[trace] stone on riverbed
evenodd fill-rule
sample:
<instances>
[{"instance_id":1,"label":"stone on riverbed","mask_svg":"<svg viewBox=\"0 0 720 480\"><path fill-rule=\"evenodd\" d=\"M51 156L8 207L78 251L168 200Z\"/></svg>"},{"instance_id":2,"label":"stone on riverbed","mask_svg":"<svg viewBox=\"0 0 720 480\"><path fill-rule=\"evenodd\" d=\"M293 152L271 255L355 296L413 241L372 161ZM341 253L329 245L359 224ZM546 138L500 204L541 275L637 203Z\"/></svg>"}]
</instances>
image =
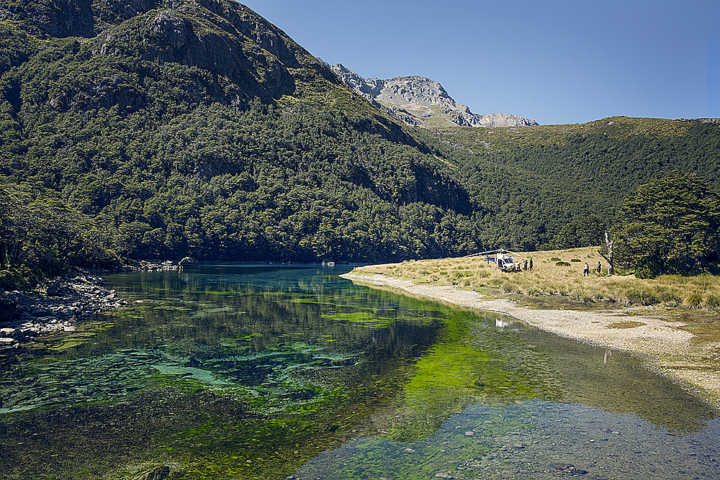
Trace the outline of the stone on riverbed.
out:
<instances>
[{"instance_id":1,"label":"stone on riverbed","mask_svg":"<svg viewBox=\"0 0 720 480\"><path fill-rule=\"evenodd\" d=\"M568 464L558 463L551 466L560 474L567 474L571 476L579 476L584 475L588 473L588 471L576 468L573 464Z\"/></svg>"},{"instance_id":2,"label":"stone on riverbed","mask_svg":"<svg viewBox=\"0 0 720 480\"><path fill-rule=\"evenodd\" d=\"M151 470L140 475L136 480L163 480L169 476L170 472L170 468L167 466L160 466L162 467L157 467Z\"/></svg>"}]
</instances>

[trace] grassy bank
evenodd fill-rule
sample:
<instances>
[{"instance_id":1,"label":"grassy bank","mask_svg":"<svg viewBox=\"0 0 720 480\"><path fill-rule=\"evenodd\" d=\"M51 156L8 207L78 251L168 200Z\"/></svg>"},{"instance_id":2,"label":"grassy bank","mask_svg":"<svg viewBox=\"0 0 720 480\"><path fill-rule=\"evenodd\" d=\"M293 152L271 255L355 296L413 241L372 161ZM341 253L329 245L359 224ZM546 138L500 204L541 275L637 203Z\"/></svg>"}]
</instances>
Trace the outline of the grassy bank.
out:
<instances>
[{"instance_id":1,"label":"grassy bank","mask_svg":"<svg viewBox=\"0 0 720 480\"><path fill-rule=\"evenodd\" d=\"M411 281L417 284L449 285L490 295L519 294L537 302L563 300L573 303L630 306L652 306L680 307L716 312L720 311L720 277L709 275L689 276L665 275L652 279L639 279L632 275L607 275L607 263L598 253L598 246L573 249L518 253L515 258L524 259L532 257L534 265L533 271L508 273L500 271L494 263L488 263L484 257L457 258L415 261L407 261L396 264L367 266L356 269L358 273L367 274L373 273ZM587 261L592 273L588 276L583 276L583 267ZM602 265L602 272L599 276L595 270L599 261Z\"/></svg>"}]
</instances>

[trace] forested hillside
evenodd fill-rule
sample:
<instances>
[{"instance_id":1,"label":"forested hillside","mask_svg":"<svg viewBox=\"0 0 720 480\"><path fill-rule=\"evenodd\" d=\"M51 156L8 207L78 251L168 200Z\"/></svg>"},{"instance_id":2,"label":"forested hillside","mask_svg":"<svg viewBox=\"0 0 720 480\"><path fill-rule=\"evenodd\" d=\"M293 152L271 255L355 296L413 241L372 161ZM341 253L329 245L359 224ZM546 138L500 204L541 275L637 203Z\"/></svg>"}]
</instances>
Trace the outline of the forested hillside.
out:
<instances>
[{"instance_id":1,"label":"forested hillside","mask_svg":"<svg viewBox=\"0 0 720 480\"><path fill-rule=\"evenodd\" d=\"M446 163L431 155L398 125L343 86L329 69L273 26L243 6L230 1L137 2L131 10L125 2L67 2L48 7L42 2L20 2L4 10L0 36L3 54L1 146L3 183L23 184L41 196L55 190L70 207L110 224L118 253L132 257L179 257L190 254L200 258L314 260L320 259L365 260L458 254L478 248L470 214L474 209L466 192Z\"/></svg>"},{"instance_id":2,"label":"forested hillside","mask_svg":"<svg viewBox=\"0 0 720 480\"><path fill-rule=\"evenodd\" d=\"M620 117L613 117L585 124L537 126L528 128L452 128L433 132L419 129L416 134L425 144L430 145L461 166L460 181L466 185L474 202L483 206L488 213L482 227L484 243L509 244L518 248L533 249L539 247L565 248L597 244L604 229L612 224L617 210L626 195L651 179L662 177L675 170L696 173L707 179L711 188L720 189L720 124L711 122Z\"/></svg>"},{"instance_id":3,"label":"forested hillside","mask_svg":"<svg viewBox=\"0 0 720 480\"><path fill-rule=\"evenodd\" d=\"M8 192L22 192L20 205L0 204L0 224L8 225L34 203L60 205L71 217L92 220L94 235L87 237L87 251L103 251L99 258L179 258L188 254L203 259L312 261L320 259L374 261L466 254L484 247L534 248L594 243L625 194L669 168L696 170L718 182L720 126L714 124L618 118L585 125L517 128L460 128L435 132L402 126L343 85L331 70L278 29L247 8L230 0L55 0L16 0L0 5L0 182Z\"/></svg>"}]
</instances>

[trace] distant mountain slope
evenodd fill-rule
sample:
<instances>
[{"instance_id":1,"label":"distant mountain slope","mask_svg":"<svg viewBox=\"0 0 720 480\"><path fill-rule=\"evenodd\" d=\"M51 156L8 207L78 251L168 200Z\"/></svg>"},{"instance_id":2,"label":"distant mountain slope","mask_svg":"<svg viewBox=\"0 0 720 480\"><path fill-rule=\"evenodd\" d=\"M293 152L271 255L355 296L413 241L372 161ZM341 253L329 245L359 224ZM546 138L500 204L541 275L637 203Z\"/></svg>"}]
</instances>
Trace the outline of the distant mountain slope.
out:
<instances>
[{"instance_id":1,"label":"distant mountain slope","mask_svg":"<svg viewBox=\"0 0 720 480\"><path fill-rule=\"evenodd\" d=\"M461 167L459 178L466 185L474 201L493 213L484 219L483 237L484 243L532 246L542 245L563 248L587 244L589 238L601 234L604 226L612 224L615 211L626 195L651 179L661 177L675 170L694 172L706 178L712 188L720 191L720 124L709 122L705 119L679 120L621 117L613 117L583 124L537 126L530 129L518 128L497 128L479 129L464 127L447 128L438 132L418 128L416 135ZM569 242L564 232L583 231Z\"/></svg>"},{"instance_id":2,"label":"distant mountain slope","mask_svg":"<svg viewBox=\"0 0 720 480\"><path fill-rule=\"evenodd\" d=\"M364 260L457 254L478 248L470 216L473 205L445 161L431 155L393 119L351 93L326 66L275 27L243 5L223 0L145 0L43 1L21 0L2 6L0 30L0 180L41 194L57 192L70 206L106 222L109 239L125 254L136 257L181 257L188 254L204 258L317 260Z\"/></svg>"},{"instance_id":3,"label":"distant mountain slope","mask_svg":"<svg viewBox=\"0 0 720 480\"><path fill-rule=\"evenodd\" d=\"M277 28L246 7L229 0L18 0L0 6L0 182L38 198L54 197L100 226L92 231L97 243L129 256L179 258L186 255L207 259L311 261L322 259L368 261L460 255L486 247L537 248L554 244L569 224L589 233L572 241L592 243L625 195L641 182L675 168L694 170L718 182L720 126L712 123L617 118L584 125L492 128L451 127L430 129L410 127L354 93L326 66ZM399 101L426 99L432 109L443 103L455 108L435 83L414 82L429 89L404 91L400 82L382 98ZM0 204L0 226L7 205Z\"/></svg>"},{"instance_id":4,"label":"distant mountain slope","mask_svg":"<svg viewBox=\"0 0 720 480\"><path fill-rule=\"evenodd\" d=\"M444 127L453 125L479 127L526 126L538 125L535 121L516 115L501 113L487 114L483 115L472 113L467 106L459 104L450 96L439 82L420 76L405 76L385 80L377 79L366 79L339 64L332 66L332 70L350 87L357 93L369 100L374 101L387 108L390 113L400 120L411 125L438 127Z\"/></svg>"}]
</instances>

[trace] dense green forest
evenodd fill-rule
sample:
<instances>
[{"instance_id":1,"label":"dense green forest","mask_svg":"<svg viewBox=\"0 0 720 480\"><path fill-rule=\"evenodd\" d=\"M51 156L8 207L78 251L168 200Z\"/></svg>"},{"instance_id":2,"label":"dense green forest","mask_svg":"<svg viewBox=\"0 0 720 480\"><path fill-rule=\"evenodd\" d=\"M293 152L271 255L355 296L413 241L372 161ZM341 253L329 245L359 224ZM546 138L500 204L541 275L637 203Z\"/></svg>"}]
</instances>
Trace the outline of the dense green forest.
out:
<instances>
[{"instance_id":1,"label":"dense green forest","mask_svg":"<svg viewBox=\"0 0 720 480\"><path fill-rule=\"evenodd\" d=\"M615 214L622 197L642 183L672 168L702 171L716 185L720 176L720 126L705 123L621 118L574 126L480 129L460 128L435 132L402 126L343 86L328 67L272 25L242 5L225 0L119 2L115 0L15 0L0 6L0 179L0 183L18 200L3 205L4 226L19 220L43 222L44 214L24 215L38 205L62 205L70 230L91 221L95 235L76 235L79 252L100 252L86 264L121 258L179 258L189 255L202 259L382 261L467 254L485 247L538 248L593 244ZM3 259L6 271L38 264L22 258L32 258L32 235L7 237L15 228L4 228L0 244L16 243L27 254ZM82 260L57 250L50 272Z\"/></svg>"},{"instance_id":2,"label":"dense green forest","mask_svg":"<svg viewBox=\"0 0 720 480\"><path fill-rule=\"evenodd\" d=\"M691 274L706 272L717 273L720 268L720 194L708 187L706 179L694 173L673 172L667 176L642 185L625 199L619 213L617 222L613 227L617 263L635 270L637 277L651 278L664 273Z\"/></svg>"},{"instance_id":3,"label":"dense green forest","mask_svg":"<svg viewBox=\"0 0 720 480\"><path fill-rule=\"evenodd\" d=\"M675 170L701 174L712 188L720 189L720 124L711 122L619 117L613 117L585 124L558 125L518 128L480 128L458 127L436 131L418 129L415 135L428 145L432 145L460 166L460 181L466 185L474 202L482 205L488 215L483 225L483 241L492 245L509 244L517 248L568 248L598 244L605 229L612 225L624 197L649 180L662 177Z\"/></svg>"}]
</instances>

